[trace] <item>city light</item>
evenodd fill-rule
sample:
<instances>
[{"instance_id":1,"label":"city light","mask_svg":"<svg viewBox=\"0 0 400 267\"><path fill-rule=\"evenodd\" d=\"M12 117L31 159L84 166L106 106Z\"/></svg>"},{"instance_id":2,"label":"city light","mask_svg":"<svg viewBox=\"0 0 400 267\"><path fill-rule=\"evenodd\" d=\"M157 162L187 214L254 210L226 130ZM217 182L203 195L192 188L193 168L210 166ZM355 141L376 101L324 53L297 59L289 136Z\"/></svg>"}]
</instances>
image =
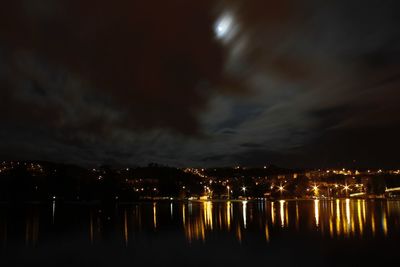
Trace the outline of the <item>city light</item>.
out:
<instances>
[{"instance_id":1,"label":"city light","mask_svg":"<svg viewBox=\"0 0 400 267\"><path fill-rule=\"evenodd\" d=\"M344 185L343 190L345 190L347 192L349 189L350 191L350 185L349 187L346 183L346 185Z\"/></svg>"},{"instance_id":2,"label":"city light","mask_svg":"<svg viewBox=\"0 0 400 267\"><path fill-rule=\"evenodd\" d=\"M281 195L285 190L284 187L281 183L279 187L278 188L278 189Z\"/></svg>"},{"instance_id":3,"label":"city light","mask_svg":"<svg viewBox=\"0 0 400 267\"><path fill-rule=\"evenodd\" d=\"M129 189L131 199L168 199L172 197L179 199L227 199L273 198L275 193L280 195L281 199L302 198L309 197L327 199L346 197L366 197L394 198L400 195L400 184L396 182L391 184L386 182L390 175L398 177L399 169L388 170L378 169L372 170L348 169L323 169L307 170L303 172L298 171L286 174L282 173L267 174L264 170L264 166L252 169L245 166L236 165L228 169L228 174L226 169L187 168L177 169L183 172L189 174L192 180L185 181L181 180L176 180L176 186L171 185L171 189L175 188L176 192L164 191L164 186L159 188L160 178L152 177L147 174L142 174L138 177L134 168L129 169L131 176L127 177L126 168L122 168L112 173L101 168L87 169L92 178L92 182L97 183L98 189L110 185L116 177L119 181L124 181L121 185ZM58 166L48 166L41 164L30 162L20 164L34 177L45 177L49 175L55 175ZM40 187L35 180L30 188L38 198L42 193L52 199L54 190L47 190L46 185ZM1 176L7 175L17 166L17 162L5 162L0 165ZM85 197L76 190L67 194L73 196L74 200L82 201ZM376 180L378 184L370 182L378 174L385 173L381 180ZM298 182L302 181L301 177L307 177L305 186L298 187ZM57 192L57 199L64 199L64 192ZM386 190L378 190L390 184ZM115 201L115 195L108 196ZM251 170L248 174L245 170ZM249 190L254 188L258 190ZM236 190L232 190L233 186Z\"/></svg>"},{"instance_id":4,"label":"city light","mask_svg":"<svg viewBox=\"0 0 400 267\"><path fill-rule=\"evenodd\" d=\"M316 184L315 182L313 186L312 187L313 192L314 190L314 194L317 198L319 194L319 189L317 185Z\"/></svg>"}]
</instances>

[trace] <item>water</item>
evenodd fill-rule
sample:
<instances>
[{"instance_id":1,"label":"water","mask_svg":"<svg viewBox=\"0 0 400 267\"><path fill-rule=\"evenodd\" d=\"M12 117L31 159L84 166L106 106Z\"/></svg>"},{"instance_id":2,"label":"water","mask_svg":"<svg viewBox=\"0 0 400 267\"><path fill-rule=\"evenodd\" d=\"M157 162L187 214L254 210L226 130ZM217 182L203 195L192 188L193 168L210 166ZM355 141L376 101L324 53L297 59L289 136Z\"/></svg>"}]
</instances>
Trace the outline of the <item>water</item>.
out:
<instances>
[{"instance_id":1,"label":"water","mask_svg":"<svg viewBox=\"0 0 400 267\"><path fill-rule=\"evenodd\" d=\"M131 266L135 264L149 266L240 266L248 265L313 266L341 266L398 264L397 254L400 237L400 201L376 200L354 200L344 199L329 201L321 200L293 201L189 202L154 202L123 204L104 206L73 204L57 202L42 204L28 204L15 207L6 204L0 205L0 266Z\"/></svg>"}]
</instances>

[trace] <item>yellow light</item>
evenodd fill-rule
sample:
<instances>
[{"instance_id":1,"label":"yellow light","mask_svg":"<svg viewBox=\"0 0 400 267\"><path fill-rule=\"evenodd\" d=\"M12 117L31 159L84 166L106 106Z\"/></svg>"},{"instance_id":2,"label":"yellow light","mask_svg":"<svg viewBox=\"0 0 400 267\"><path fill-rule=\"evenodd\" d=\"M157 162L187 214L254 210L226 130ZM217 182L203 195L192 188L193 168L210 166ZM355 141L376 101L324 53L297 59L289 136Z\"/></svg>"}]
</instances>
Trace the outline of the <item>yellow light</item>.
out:
<instances>
[{"instance_id":1,"label":"yellow light","mask_svg":"<svg viewBox=\"0 0 400 267\"><path fill-rule=\"evenodd\" d=\"M319 200L314 200L314 207L315 219L316 227L320 226L319 225Z\"/></svg>"},{"instance_id":2,"label":"yellow light","mask_svg":"<svg viewBox=\"0 0 400 267\"><path fill-rule=\"evenodd\" d=\"M347 223L347 227L349 227L351 222L350 206L350 199L347 198L345 201L345 207L346 217Z\"/></svg>"},{"instance_id":3,"label":"yellow light","mask_svg":"<svg viewBox=\"0 0 400 267\"><path fill-rule=\"evenodd\" d=\"M153 225L156 230L157 227L157 204L155 201L153 204Z\"/></svg>"},{"instance_id":4,"label":"yellow light","mask_svg":"<svg viewBox=\"0 0 400 267\"><path fill-rule=\"evenodd\" d=\"M359 234L362 235L363 233L363 228L362 213L361 200L358 200L357 203L357 218L358 222Z\"/></svg>"},{"instance_id":5,"label":"yellow light","mask_svg":"<svg viewBox=\"0 0 400 267\"><path fill-rule=\"evenodd\" d=\"M186 227L186 223L185 208L185 204L182 204L182 218L184 229Z\"/></svg>"},{"instance_id":6,"label":"yellow light","mask_svg":"<svg viewBox=\"0 0 400 267\"><path fill-rule=\"evenodd\" d=\"M126 210L125 209L124 216L124 236L125 244L127 247L128 243L128 229L127 214ZM91 229L92 233L91 231L91 236L93 236L93 229Z\"/></svg>"},{"instance_id":7,"label":"yellow light","mask_svg":"<svg viewBox=\"0 0 400 267\"><path fill-rule=\"evenodd\" d=\"M266 221L265 228L265 237L267 242L271 241L270 240L269 229L268 228L268 224Z\"/></svg>"},{"instance_id":8,"label":"yellow light","mask_svg":"<svg viewBox=\"0 0 400 267\"><path fill-rule=\"evenodd\" d=\"M247 226L247 201L243 201L242 204L243 220L244 227L246 230Z\"/></svg>"},{"instance_id":9,"label":"yellow light","mask_svg":"<svg viewBox=\"0 0 400 267\"><path fill-rule=\"evenodd\" d=\"M227 226L228 230L230 230L231 222L231 203L229 200L226 204L226 212Z\"/></svg>"},{"instance_id":10,"label":"yellow light","mask_svg":"<svg viewBox=\"0 0 400 267\"><path fill-rule=\"evenodd\" d=\"M346 194L349 189L350 191L350 185L349 187L346 183L346 185L344 185L343 190L347 191L346 192Z\"/></svg>"},{"instance_id":11,"label":"yellow light","mask_svg":"<svg viewBox=\"0 0 400 267\"><path fill-rule=\"evenodd\" d=\"M371 226L372 234L374 237L376 232L375 221L375 215L372 209L371 220Z\"/></svg>"},{"instance_id":12,"label":"yellow light","mask_svg":"<svg viewBox=\"0 0 400 267\"><path fill-rule=\"evenodd\" d=\"M279 201L280 205L280 215L281 223L281 227L284 227L285 225L285 220L284 207L285 201L283 200L281 200Z\"/></svg>"},{"instance_id":13,"label":"yellow light","mask_svg":"<svg viewBox=\"0 0 400 267\"><path fill-rule=\"evenodd\" d=\"M203 206L204 213L204 219L207 227L212 230L213 228L213 218L212 207L212 203L211 201L207 201L203 203L204 207Z\"/></svg>"},{"instance_id":14,"label":"yellow light","mask_svg":"<svg viewBox=\"0 0 400 267\"><path fill-rule=\"evenodd\" d=\"M341 212L340 207L340 200L338 199L336 199L336 230L338 235L340 235L341 231L341 215L340 210Z\"/></svg>"},{"instance_id":15,"label":"yellow light","mask_svg":"<svg viewBox=\"0 0 400 267\"><path fill-rule=\"evenodd\" d=\"M274 226L275 224L275 215L274 202L271 202L271 221Z\"/></svg>"},{"instance_id":16,"label":"yellow light","mask_svg":"<svg viewBox=\"0 0 400 267\"><path fill-rule=\"evenodd\" d=\"M387 236L388 233L387 220L386 212L383 212L382 223L382 227L384 235Z\"/></svg>"}]
</instances>

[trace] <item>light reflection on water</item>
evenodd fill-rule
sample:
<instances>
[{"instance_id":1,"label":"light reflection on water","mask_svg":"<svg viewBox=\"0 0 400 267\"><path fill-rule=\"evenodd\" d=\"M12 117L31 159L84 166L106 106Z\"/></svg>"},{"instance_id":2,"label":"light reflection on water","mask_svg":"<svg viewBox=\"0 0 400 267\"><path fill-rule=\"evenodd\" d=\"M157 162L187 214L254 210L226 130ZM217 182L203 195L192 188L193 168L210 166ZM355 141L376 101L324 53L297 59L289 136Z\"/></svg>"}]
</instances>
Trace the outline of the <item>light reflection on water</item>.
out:
<instances>
[{"instance_id":1,"label":"light reflection on water","mask_svg":"<svg viewBox=\"0 0 400 267\"><path fill-rule=\"evenodd\" d=\"M17 214L22 227L18 227L18 223L14 223L16 217L9 217L10 208L2 207L0 215L0 240L3 247L23 236L25 246L35 246L40 245L41 240L53 235L58 235L60 230L84 233L82 239L91 244L107 241L107 235L120 238L125 247L135 243L135 237L143 233L156 233L172 231L176 235L182 235L188 244L198 241L206 243L208 239L221 234L234 237L241 244L248 232L260 234L267 243L279 238L279 233L285 232L315 235L330 239L350 238L357 239L378 237L383 238L400 233L400 201L349 199L335 199L337 200L286 201L282 200L273 202L268 201L186 202L159 202L118 205L108 209L90 206L86 206L77 214L73 214L77 207L51 203L49 208L34 205ZM10 224L13 228L10 233Z\"/></svg>"},{"instance_id":2,"label":"light reflection on water","mask_svg":"<svg viewBox=\"0 0 400 267\"><path fill-rule=\"evenodd\" d=\"M264 232L266 241L270 241L271 237L270 231L285 230L314 233L333 238L349 237L360 238L371 236L387 236L390 232L399 233L400 231L399 223L400 219L400 202L396 201L372 201L361 199L356 200L344 199L330 201L321 200L307 201L291 201L263 202L261 206L251 202L244 201L241 203L242 213L242 218L236 217L232 219L233 210L239 210L239 203L224 203L226 210L218 209L218 212L224 212L223 216L216 214L216 210L211 208L213 204L209 202L204 202L203 207L203 216L195 209L193 216L186 223L191 225L184 230L202 234L195 235L188 233L186 234L188 241L201 240L205 241L207 237L213 230L212 225L216 224L216 228L225 230L229 232L233 223L238 241L242 241L242 234L248 227L253 229L258 228L254 220L254 216L248 217L247 205L250 205L255 212L255 217L262 220L261 228ZM215 203L214 206L219 207L222 203ZM279 205L279 210L274 210L277 204ZM278 216L279 224L275 223ZM222 222L220 218L225 218ZM214 219L218 216L219 220Z\"/></svg>"}]
</instances>

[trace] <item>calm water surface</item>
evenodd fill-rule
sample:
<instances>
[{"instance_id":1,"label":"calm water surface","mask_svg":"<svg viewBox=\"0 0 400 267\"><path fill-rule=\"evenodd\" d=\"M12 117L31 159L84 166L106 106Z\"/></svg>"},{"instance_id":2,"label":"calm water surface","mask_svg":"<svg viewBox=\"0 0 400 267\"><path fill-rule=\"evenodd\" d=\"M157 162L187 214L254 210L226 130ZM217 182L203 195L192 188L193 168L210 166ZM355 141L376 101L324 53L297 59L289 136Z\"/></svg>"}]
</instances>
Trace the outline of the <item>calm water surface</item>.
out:
<instances>
[{"instance_id":1,"label":"calm water surface","mask_svg":"<svg viewBox=\"0 0 400 267\"><path fill-rule=\"evenodd\" d=\"M400 246L400 201L376 200L344 200L275 201L211 202L151 202L102 206L60 203L34 204L15 206L4 204L0 206L0 224L1 266L131 266L135 265L142 266L242 266L246 265L267 266L355 266L393 265L398 266Z\"/></svg>"}]
</instances>

